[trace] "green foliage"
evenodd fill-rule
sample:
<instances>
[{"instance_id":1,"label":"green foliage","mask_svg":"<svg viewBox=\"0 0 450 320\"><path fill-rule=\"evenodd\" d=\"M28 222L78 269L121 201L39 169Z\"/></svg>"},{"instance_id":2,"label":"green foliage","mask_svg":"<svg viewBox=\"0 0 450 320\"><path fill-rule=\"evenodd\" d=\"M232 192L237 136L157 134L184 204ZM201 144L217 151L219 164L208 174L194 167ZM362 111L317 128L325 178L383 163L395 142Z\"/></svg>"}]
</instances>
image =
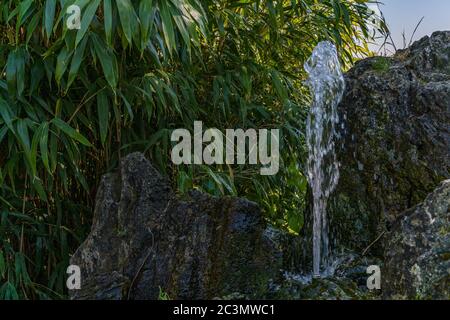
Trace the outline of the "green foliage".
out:
<instances>
[{"instance_id":1,"label":"green foliage","mask_svg":"<svg viewBox=\"0 0 450 320\"><path fill-rule=\"evenodd\" d=\"M159 289L159 293L158 300L170 300L170 298L168 294L162 290L161 286Z\"/></svg>"},{"instance_id":2,"label":"green foliage","mask_svg":"<svg viewBox=\"0 0 450 320\"><path fill-rule=\"evenodd\" d=\"M0 3L0 280L0 298L57 298L64 295L65 271L70 255L87 234L97 185L102 174L115 168L122 155L141 150L169 177L179 193L195 188L217 195L227 194L245 196L261 204L269 221L294 232L301 229L307 179L301 174L305 152L303 132L308 103L308 95L302 83L304 76L302 65L319 41L329 39L337 44L345 66L350 66L354 57L368 54L369 23L374 17L364 0L292 0L288 1L164 0L76 0L5 0ZM259 168L248 166L173 166L170 161L170 133L175 128L192 128L194 120L201 120L206 127L229 128L279 128L281 135L281 169L277 176L260 177ZM82 8L81 30L68 30L66 9L74 2Z\"/></svg>"},{"instance_id":3,"label":"green foliage","mask_svg":"<svg viewBox=\"0 0 450 320\"><path fill-rule=\"evenodd\" d=\"M391 61L389 58L385 57L377 57L373 59L372 66L373 70L374 70L381 73L388 71L391 66Z\"/></svg>"}]
</instances>

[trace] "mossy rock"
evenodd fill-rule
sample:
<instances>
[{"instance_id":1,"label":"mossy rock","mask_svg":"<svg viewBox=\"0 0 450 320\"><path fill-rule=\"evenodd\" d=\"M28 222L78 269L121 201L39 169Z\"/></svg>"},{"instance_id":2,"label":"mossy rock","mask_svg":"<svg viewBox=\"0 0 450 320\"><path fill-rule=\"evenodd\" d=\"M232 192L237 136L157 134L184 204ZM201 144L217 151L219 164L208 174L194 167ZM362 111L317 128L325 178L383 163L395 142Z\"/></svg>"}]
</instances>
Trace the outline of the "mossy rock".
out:
<instances>
[{"instance_id":1,"label":"mossy rock","mask_svg":"<svg viewBox=\"0 0 450 320\"><path fill-rule=\"evenodd\" d=\"M419 205L403 213L403 217L394 224L387 236L383 282L384 294L385 298L402 299L450 299L450 180L445 181Z\"/></svg>"},{"instance_id":2,"label":"mossy rock","mask_svg":"<svg viewBox=\"0 0 450 320\"><path fill-rule=\"evenodd\" d=\"M337 147L337 156L340 163L340 181L334 193L328 202L328 214L333 242L338 249L343 247L352 251L361 252L386 231L403 211L418 204L444 180L450 178L450 73L446 72L450 59L450 32L438 32L419 41L409 48L390 58L376 57L360 61L345 75L346 89L343 99L338 108L341 121L338 134ZM369 254L383 256L383 239L370 247ZM311 214L306 219L305 234L311 233Z\"/></svg>"}]
</instances>

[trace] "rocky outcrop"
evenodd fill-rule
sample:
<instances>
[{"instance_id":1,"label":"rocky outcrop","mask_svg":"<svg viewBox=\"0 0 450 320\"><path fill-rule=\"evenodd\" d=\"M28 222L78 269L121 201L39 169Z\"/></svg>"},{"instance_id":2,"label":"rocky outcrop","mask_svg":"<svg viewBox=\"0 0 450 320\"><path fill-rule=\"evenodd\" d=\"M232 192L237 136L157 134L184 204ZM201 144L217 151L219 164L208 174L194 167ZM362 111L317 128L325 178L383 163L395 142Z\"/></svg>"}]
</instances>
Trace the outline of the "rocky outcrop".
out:
<instances>
[{"instance_id":1,"label":"rocky outcrop","mask_svg":"<svg viewBox=\"0 0 450 320\"><path fill-rule=\"evenodd\" d=\"M72 299L157 299L161 291L173 299L207 299L232 295L251 297L262 297L269 289L270 284L281 275L282 253L271 240L258 206L246 200L230 197L216 198L195 191L184 199L177 198L165 180L140 153L134 153L122 160L119 173L104 175L98 191L91 234L71 259L71 264L80 266L82 273L81 290L70 291Z\"/></svg>"},{"instance_id":2,"label":"rocky outcrop","mask_svg":"<svg viewBox=\"0 0 450 320\"><path fill-rule=\"evenodd\" d=\"M243 199L227 197L217 198L194 191L183 198L176 196L162 177L141 154L132 154L122 160L119 172L104 176L98 191L91 234L71 259L71 263L80 266L82 271L82 289L70 292L73 299L156 299L162 291L175 299L207 299L217 297L307 299L353 299L380 298L380 292L368 292L366 267L378 264L381 268L382 289L384 298L449 298L450 252L450 219L449 215L450 181L441 182L450 177L450 32L438 32L417 42L410 48L399 52L393 57L376 57L361 61L346 74L346 91L339 107L340 118L338 158L341 164L339 185L329 200L327 209L331 241L338 264L333 277L326 279L305 279L304 274L311 271L312 247L310 240L312 218L307 216L302 237L296 238L266 226L257 205Z\"/></svg>"},{"instance_id":3,"label":"rocky outcrop","mask_svg":"<svg viewBox=\"0 0 450 320\"><path fill-rule=\"evenodd\" d=\"M440 185L433 193L429 195L423 203L403 213L401 218L392 226L392 230L387 236L387 240L383 280L383 293L385 298L394 299L450 299L450 179Z\"/></svg>"},{"instance_id":4,"label":"rocky outcrop","mask_svg":"<svg viewBox=\"0 0 450 320\"><path fill-rule=\"evenodd\" d=\"M400 51L393 57L375 57L360 61L346 75L346 91L339 107L341 123L338 155L341 175L338 187L328 203L328 212L334 247L345 248L361 253L371 244L368 254L383 256L383 241L374 241L387 231L387 227L401 215L403 211L418 204L444 180L450 177L450 32L438 32L429 37L425 37L406 50Z\"/></svg>"},{"instance_id":5,"label":"rocky outcrop","mask_svg":"<svg viewBox=\"0 0 450 320\"><path fill-rule=\"evenodd\" d=\"M337 143L337 156L340 163L340 181L328 202L329 231L334 261L351 256L359 257L354 260L355 267L349 267L344 262L331 279L317 281L302 287L300 297L308 296L307 292L318 292L317 297L329 296L329 288L339 288L335 292L337 297L367 296L364 290L368 258L381 268L383 297L392 299L413 298L423 299L436 298L449 299L449 232L450 228L448 180L435 191L442 181L450 178L450 32L436 32L430 37L425 37L405 50L399 51L392 57L375 57L360 61L345 75L346 90L338 109L340 120ZM312 202L310 198L302 236L302 255L295 264L310 272L312 265ZM349 284L358 284L358 294L354 295ZM359 275L349 283L354 274Z\"/></svg>"}]
</instances>

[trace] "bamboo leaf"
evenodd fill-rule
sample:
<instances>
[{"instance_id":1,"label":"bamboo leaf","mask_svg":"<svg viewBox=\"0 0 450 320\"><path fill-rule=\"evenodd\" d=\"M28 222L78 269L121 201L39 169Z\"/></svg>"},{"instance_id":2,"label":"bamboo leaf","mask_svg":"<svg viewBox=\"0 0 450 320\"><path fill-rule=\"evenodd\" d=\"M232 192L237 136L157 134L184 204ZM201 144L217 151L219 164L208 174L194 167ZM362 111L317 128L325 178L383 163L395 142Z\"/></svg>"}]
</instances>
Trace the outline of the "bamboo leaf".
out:
<instances>
[{"instance_id":1,"label":"bamboo leaf","mask_svg":"<svg viewBox=\"0 0 450 320\"><path fill-rule=\"evenodd\" d=\"M19 97L21 97L25 89L25 66L26 62L25 51L23 48L17 50L15 64L16 62L16 69L17 93Z\"/></svg>"},{"instance_id":2,"label":"bamboo leaf","mask_svg":"<svg viewBox=\"0 0 450 320\"><path fill-rule=\"evenodd\" d=\"M38 25L40 21L40 17L42 10L41 10L36 14L34 15L27 27L27 32L26 43L28 44L31 39L31 38L35 32Z\"/></svg>"},{"instance_id":3,"label":"bamboo leaf","mask_svg":"<svg viewBox=\"0 0 450 320\"><path fill-rule=\"evenodd\" d=\"M32 168L33 178L36 174L37 170L37 160L38 146L42 136L44 123L42 123L36 130L34 133L31 145L31 154L32 164Z\"/></svg>"},{"instance_id":4,"label":"bamboo leaf","mask_svg":"<svg viewBox=\"0 0 450 320\"><path fill-rule=\"evenodd\" d=\"M84 58L85 49L89 38L88 37L84 37L81 43L81 45L76 48L72 59L71 67L69 71L69 74L67 87L66 92L68 91L71 85L76 78L78 74L79 69Z\"/></svg>"},{"instance_id":5,"label":"bamboo leaf","mask_svg":"<svg viewBox=\"0 0 450 320\"><path fill-rule=\"evenodd\" d=\"M151 27L152 27L155 16L156 10L157 9L153 4L153 0L142 0L140 1L139 12L139 16L141 23L141 32L142 42L145 43L149 41L148 37L151 31Z\"/></svg>"},{"instance_id":6,"label":"bamboo leaf","mask_svg":"<svg viewBox=\"0 0 450 320\"><path fill-rule=\"evenodd\" d=\"M170 54L172 51L176 46L174 29L168 4L164 0L159 3L160 5L160 12L162 20L162 27L166 45L169 51Z\"/></svg>"},{"instance_id":7,"label":"bamboo leaf","mask_svg":"<svg viewBox=\"0 0 450 320\"><path fill-rule=\"evenodd\" d=\"M65 133L71 138L77 141L86 146L90 147L92 146L90 142L81 134L65 122L58 118L54 118L51 122L58 128Z\"/></svg>"},{"instance_id":8,"label":"bamboo leaf","mask_svg":"<svg viewBox=\"0 0 450 320\"><path fill-rule=\"evenodd\" d=\"M8 92L10 96L16 96L17 90L17 50L12 50L9 55L6 66L6 76L8 88Z\"/></svg>"},{"instance_id":9,"label":"bamboo leaf","mask_svg":"<svg viewBox=\"0 0 450 320\"><path fill-rule=\"evenodd\" d=\"M47 0L45 6L45 16L44 14L45 22L45 31L48 39L49 38L50 38L52 34L54 18L55 18L56 5L57 1L53 0Z\"/></svg>"},{"instance_id":10,"label":"bamboo leaf","mask_svg":"<svg viewBox=\"0 0 450 320\"><path fill-rule=\"evenodd\" d=\"M113 20L112 14L113 16L111 0L104 0L103 5L104 3L104 22L106 38L106 41L109 46L112 46L112 29L113 25L112 18Z\"/></svg>"},{"instance_id":11,"label":"bamboo leaf","mask_svg":"<svg viewBox=\"0 0 450 320\"><path fill-rule=\"evenodd\" d=\"M11 132L15 133L15 130L12 124L12 112L7 102L0 96L0 115L2 116L3 120Z\"/></svg>"},{"instance_id":12,"label":"bamboo leaf","mask_svg":"<svg viewBox=\"0 0 450 320\"><path fill-rule=\"evenodd\" d=\"M59 54L57 58L57 61L55 73L55 80L56 80L59 85L63 76L68 67L69 63L72 53L70 52L69 51L67 47L63 47Z\"/></svg>"},{"instance_id":13,"label":"bamboo leaf","mask_svg":"<svg viewBox=\"0 0 450 320\"><path fill-rule=\"evenodd\" d=\"M39 198L46 202L48 200L46 191L45 190L40 179L38 177L34 177L34 178L32 181L33 188L35 189L39 196Z\"/></svg>"},{"instance_id":14,"label":"bamboo leaf","mask_svg":"<svg viewBox=\"0 0 450 320\"><path fill-rule=\"evenodd\" d=\"M130 44L132 43L133 35L136 31L136 22L138 19L132 4L130 0L117 0L116 2L120 18L122 29L128 43Z\"/></svg>"},{"instance_id":15,"label":"bamboo leaf","mask_svg":"<svg viewBox=\"0 0 450 320\"><path fill-rule=\"evenodd\" d=\"M41 137L39 143L39 144L41 155L42 162L49 173L52 174L52 172L50 166L49 158L48 145L49 126L49 122L45 122L41 125L42 127Z\"/></svg>"},{"instance_id":16,"label":"bamboo leaf","mask_svg":"<svg viewBox=\"0 0 450 320\"><path fill-rule=\"evenodd\" d=\"M18 26L20 27L24 21L24 18L26 14L30 8L33 3L33 0L25 0L27 1L22 1L19 6L19 12L18 16L17 25Z\"/></svg>"},{"instance_id":17,"label":"bamboo leaf","mask_svg":"<svg viewBox=\"0 0 450 320\"><path fill-rule=\"evenodd\" d=\"M81 26L80 30L78 30L75 43L75 46L79 46L78 45L83 38L87 31L91 23L100 4L100 0L94 0L90 2L82 16L81 22Z\"/></svg>"},{"instance_id":18,"label":"bamboo leaf","mask_svg":"<svg viewBox=\"0 0 450 320\"><path fill-rule=\"evenodd\" d=\"M95 52L102 66L103 71L107 81L112 88L114 88L117 86L118 78L118 68L116 58L114 53L102 43L100 37L94 37L93 42Z\"/></svg>"},{"instance_id":19,"label":"bamboo leaf","mask_svg":"<svg viewBox=\"0 0 450 320\"><path fill-rule=\"evenodd\" d=\"M171 7L171 12L178 29L187 48L189 54L190 56L191 48L191 37L185 25L184 20L179 13L173 11Z\"/></svg>"},{"instance_id":20,"label":"bamboo leaf","mask_svg":"<svg viewBox=\"0 0 450 320\"><path fill-rule=\"evenodd\" d=\"M25 119L19 119L16 126L17 138L19 141L20 145L21 145L25 155L25 158L29 165L32 170L36 167L36 165L33 161L31 153L31 147L29 135L28 126ZM33 174L34 176L34 172L33 170Z\"/></svg>"}]
</instances>

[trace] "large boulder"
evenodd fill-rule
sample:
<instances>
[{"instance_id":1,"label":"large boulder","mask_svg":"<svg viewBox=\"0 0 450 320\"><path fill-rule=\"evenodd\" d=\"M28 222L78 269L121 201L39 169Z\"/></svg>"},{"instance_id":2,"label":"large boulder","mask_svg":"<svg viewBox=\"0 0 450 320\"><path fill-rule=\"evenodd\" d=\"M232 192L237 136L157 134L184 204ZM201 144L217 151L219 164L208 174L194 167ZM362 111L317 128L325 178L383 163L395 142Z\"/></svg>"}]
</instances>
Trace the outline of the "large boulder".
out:
<instances>
[{"instance_id":1,"label":"large boulder","mask_svg":"<svg viewBox=\"0 0 450 320\"><path fill-rule=\"evenodd\" d=\"M271 283L281 276L282 253L271 240L258 206L246 200L230 197L216 198L195 191L184 199L177 197L170 188L167 182L139 152L128 156L122 160L119 172L105 175L98 190L92 232L71 259L71 264L80 266L82 275L81 290L70 291L72 299L157 299L162 291L173 299L206 299L229 296L264 297Z\"/></svg>"},{"instance_id":2,"label":"large boulder","mask_svg":"<svg viewBox=\"0 0 450 320\"><path fill-rule=\"evenodd\" d=\"M450 299L450 179L442 183L433 193L428 196L424 202L417 206L404 212L399 220L392 226L392 230L388 232L383 277L383 295L389 299Z\"/></svg>"},{"instance_id":3,"label":"large boulder","mask_svg":"<svg viewBox=\"0 0 450 320\"><path fill-rule=\"evenodd\" d=\"M403 211L418 204L444 180L450 177L450 32L436 32L430 37L426 37L412 45L409 49L397 52L393 57L375 57L360 61L345 75L346 89L343 99L339 106L340 124L337 156L340 163L340 182L328 203L328 213L333 244L335 248L346 248L360 253L369 247L365 253L379 256L383 255L382 235L387 231L390 224L396 221Z\"/></svg>"}]
</instances>

